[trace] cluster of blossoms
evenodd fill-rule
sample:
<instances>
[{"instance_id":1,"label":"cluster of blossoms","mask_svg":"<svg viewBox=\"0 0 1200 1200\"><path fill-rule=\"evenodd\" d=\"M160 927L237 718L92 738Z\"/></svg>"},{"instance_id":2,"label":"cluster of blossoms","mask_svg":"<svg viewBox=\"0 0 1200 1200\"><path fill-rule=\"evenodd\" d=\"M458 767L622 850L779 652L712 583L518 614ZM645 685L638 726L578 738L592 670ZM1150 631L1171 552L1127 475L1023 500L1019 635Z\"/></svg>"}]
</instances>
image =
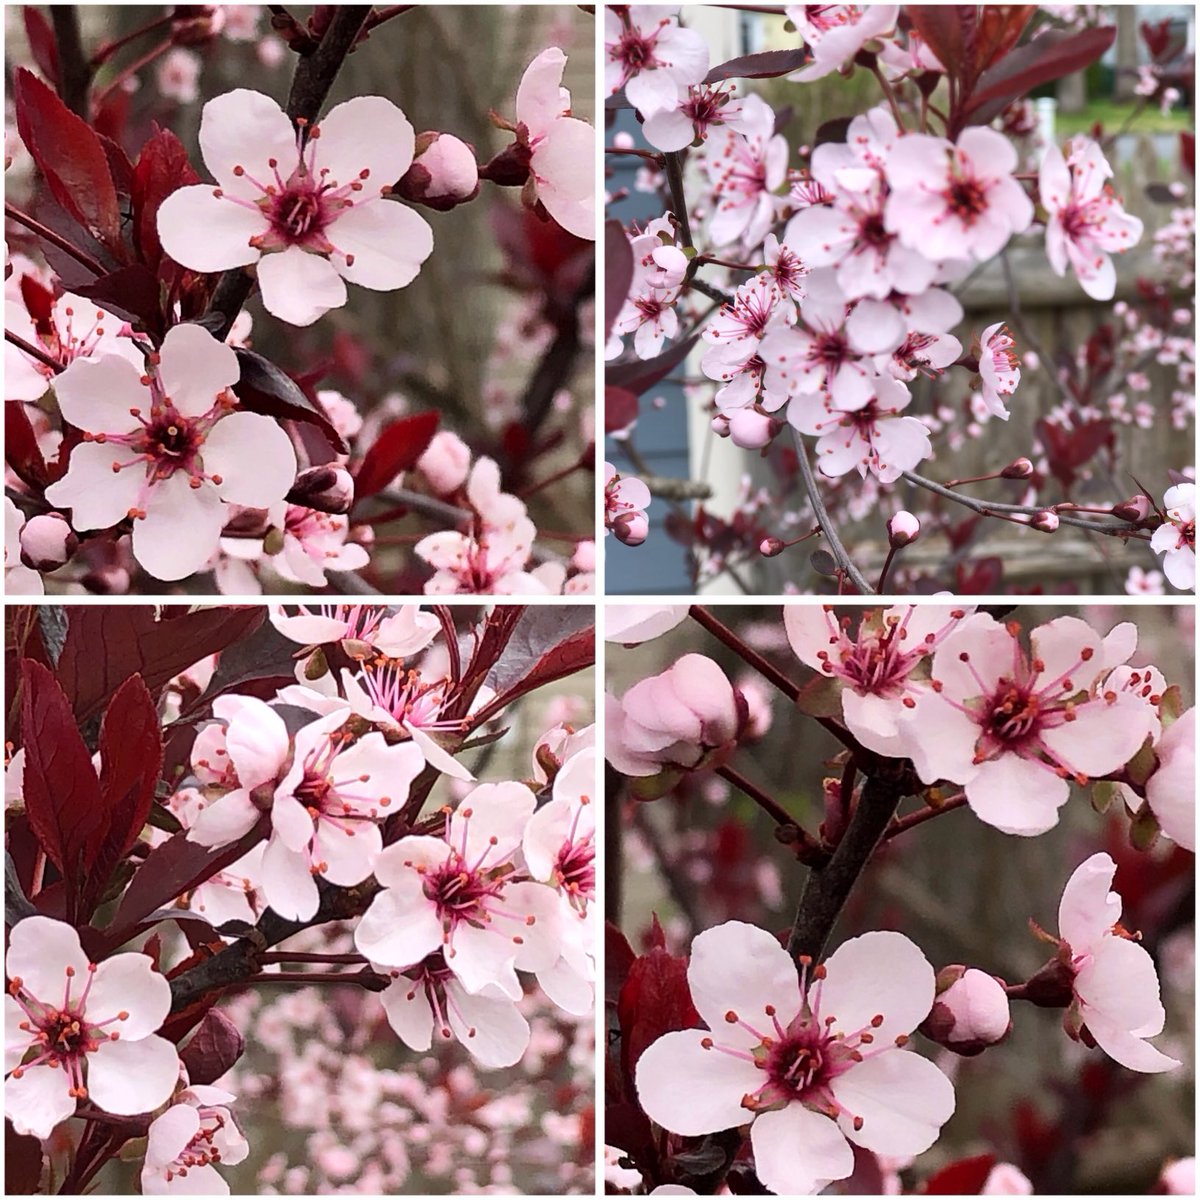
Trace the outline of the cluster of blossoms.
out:
<instances>
[{"instance_id":1,"label":"cluster of blossoms","mask_svg":"<svg viewBox=\"0 0 1200 1200\"><path fill-rule=\"evenodd\" d=\"M676 995L651 999L633 969L621 994L622 1032L672 1016L629 1066L632 1098L655 1125L684 1139L737 1130L748 1140L755 1179L776 1194L818 1194L832 1182L860 1176L862 1150L893 1174L930 1148L955 1110L953 1057L914 1053L916 1034L957 1056L976 1056L1005 1041L1013 1027L1013 999L1059 1008L1067 1036L1136 1073L1176 1071L1182 1062L1155 1043L1166 1024L1155 958L1122 923L1114 857L1100 851L1064 875L1055 934L1032 925L1054 954L1027 983L1015 984L961 962L935 969L918 946L900 932L869 932L842 942L826 960L787 952L775 934L735 918L694 935L685 974L690 1007ZM1097 808L1119 795L1135 820L1134 844L1145 849L1161 834L1186 851L1195 849L1194 715L1156 666L1128 664L1138 652L1136 628L1126 621L1101 634L1076 616L1060 616L1024 633L970 607L932 605L860 610L844 617L822 606L786 605L782 622L755 628L755 647L788 645L812 675L798 685L800 710L837 721L857 770L886 775L889 763L930 789L930 811L965 804L983 823L1028 838L1053 828L1073 785L1091 787ZM825 819L816 842L758 787L745 782L728 764L739 746L748 746L770 726L770 707L753 681L731 682L717 661L685 652L662 673L644 678L607 702L605 755L639 802L664 796L718 804L726 793L705 783L715 772L759 802L779 826L775 835L818 864L843 851L832 813L856 813L863 802L826 780ZM685 621L688 606L630 606L611 610L605 639L628 646L657 639ZM664 1165L621 1140L628 1156L615 1158L609 1178L620 1187L637 1189L644 1177L687 1178L694 1172L686 1147ZM1007 1165L982 1193L1032 1190L1021 1171ZM736 1191L746 1187L745 1157L731 1150L730 1162L742 1164ZM673 870L685 862L686 823ZM896 830L924 819L920 813L902 819ZM729 646L739 635L713 630Z\"/></svg>"},{"instance_id":2,"label":"cluster of blossoms","mask_svg":"<svg viewBox=\"0 0 1200 1200\"><path fill-rule=\"evenodd\" d=\"M286 376L249 350L250 316L240 311L224 341L218 337L217 280L256 285L269 319L306 328L348 302L347 283L380 292L405 288L434 249L432 228L413 206L447 210L477 197L483 180L516 187L532 220L570 241L595 238L592 126L572 115L570 93L560 85L567 55L551 46L530 62L512 100L513 121L495 120L513 139L491 164L478 164L474 148L448 132L416 132L399 106L381 96L357 96L333 107L317 122L294 117L263 93L240 87L205 102L198 132L202 171L192 170L180 141L167 132L143 148L139 168L167 193L142 213L144 187L132 197L134 244L105 245L120 262L147 258L128 271L162 274L163 312L110 288L114 312L67 289L55 273L17 252L6 275L5 400L22 406L9 456L5 567L9 590L40 594L49 573L59 588L114 593L130 591L138 571L173 584L204 573L226 594L254 594L288 585L320 589L332 583L329 573L356 572L372 564L377 524L414 510L394 505L376 512L364 507L388 480L363 481L364 466L388 428L378 417L407 418L407 400L393 393L362 415L354 401L334 390L311 391L316 374ZM583 538L574 560L527 569L536 532L520 501L499 491L498 469L481 465L480 480L460 517L444 505L417 506L416 515L450 532L426 538L416 556L432 570L428 592L588 591L594 566L594 542ZM197 100L198 48L224 35L237 42L257 42L258 9L214 9L171 17L171 50L157 63L161 94L181 104ZM279 21L261 45L308 50L331 18L319 14L314 27ZM34 138L16 170L57 177ZM548 328L546 285L528 325ZM43 225L17 211L17 225L41 237ZM461 539L452 528L469 517L475 527ZM555 397L560 412L572 404L565 388ZM390 482L402 483L400 462Z\"/></svg>"},{"instance_id":3,"label":"cluster of blossoms","mask_svg":"<svg viewBox=\"0 0 1200 1200\"><path fill-rule=\"evenodd\" d=\"M664 198L671 212L627 231L634 267L626 301L613 325L606 357L652 358L696 333L705 344L698 371L716 386L689 381L685 390L714 414L711 429L740 448L764 453L784 430L815 440L816 465L830 481L858 475L856 487L831 489L828 506L835 520L861 521L919 464L980 437L987 420L1007 420L1025 368L1053 372L1065 401L1046 412L1031 450L1024 513L1006 518L1051 533L1060 523L1037 509L1039 487L1055 473L1055 458L1077 453L1056 446L1092 421L1143 421L1123 392L1141 386L1148 357L1181 373L1172 420L1188 428L1194 352L1184 346L1190 314L1181 307L1178 328L1162 331L1158 320L1136 319L1141 346L1128 376L1078 369L1092 395L1023 345L1021 314L966 332L960 295L977 273L1036 231L1044 231L1044 258L1056 276L1073 275L1084 295L1098 302L1113 300L1117 284L1116 258L1142 241L1144 224L1118 198L1105 144L1079 134L1063 145L1042 138L1012 103L987 126L969 122L939 134L927 103L940 77L956 78L894 5L787 8L808 61L788 79L803 83L870 63L888 99L799 150L804 169L788 171L789 145L770 106L755 94L733 97L721 71L737 76L742 59L711 72L704 37L682 26L674 7L616 9L606 29L607 86L638 111L644 141L670 156L691 147L674 172L642 170L636 187ZM689 534L694 564L711 576L735 560L700 561L727 536L724 526ZM729 524L751 526L752 495L740 495ZM796 509L794 474L779 490L786 510ZM1068 459L1083 485L1094 480L1089 463ZM1175 234L1184 262L1195 261L1183 226ZM1122 313L1166 302L1157 282L1152 304L1119 304ZM744 65L749 76L776 66L753 56ZM686 192L685 230L680 230L680 187ZM632 141L618 134L616 152L631 152ZM775 457L776 475L786 475L786 462ZM708 299L724 299L710 315Z\"/></svg>"},{"instance_id":4,"label":"cluster of blossoms","mask_svg":"<svg viewBox=\"0 0 1200 1200\"><path fill-rule=\"evenodd\" d=\"M472 1072L522 1067L534 1079L552 1051L555 1023L588 1033L594 1005L597 757L593 728L555 719L589 707L580 700L552 707L520 781L478 783L457 757L475 712L498 697L485 686L464 718L445 716L457 688L439 618L416 607L327 606L268 614L276 632L293 644L296 683L279 687L269 701L230 690L217 695L164 808L181 830L171 838L156 821L141 834L150 862L168 844L225 852L222 865L176 898L176 907L212 929L205 941L239 938L269 913L303 925L317 917L322 896L334 889L366 888L360 918L303 932L287 944L304 961L353 962L374 980L363 1001L363 1026L385 1023L418 1056L456 1040L471 1056ZM143 1193L229 1193L217 1167L239 1164L251 1154L236 1100L268 1082L236 1071L211 1085L188 1080L189 1048L170 1032L173 980L196 960L161 947L88 960L74 926L37 914L14 925L6 962L6 1092L14 1130L45 1140L85 1105L110 1115L137 1118L147 1138L141 1176ZM211 684L220 656L200 662L171 684L173 712ZM5 796L11 815L23 815L30 757L20 750L9 767ZM444 776L450 802L423 816L431 779ZM412 1103L431 1101L435 1092L414 1076L402 1091ZM535 1119L524 1109L496 1119L517 1128ZM326 1142L321 1157L331 1175L344 1174ZM586 1075L586 1060L572 1059L572 1074Z\"/></svg>"},{"instance_id":5,"label":"cluster of blossoms","mask_svg":"<svg viewBox=\"0 0 1200 1200\"><path fill-rule=\"evenodd\" d=\"M645 482L633 477L622 477L611 464L605 463L605 532L611 532L624 544L634 546L641 544L645 539L649 529L649 523L646 512L651 502L651 494Z\"/></svg>"}]
</instances>

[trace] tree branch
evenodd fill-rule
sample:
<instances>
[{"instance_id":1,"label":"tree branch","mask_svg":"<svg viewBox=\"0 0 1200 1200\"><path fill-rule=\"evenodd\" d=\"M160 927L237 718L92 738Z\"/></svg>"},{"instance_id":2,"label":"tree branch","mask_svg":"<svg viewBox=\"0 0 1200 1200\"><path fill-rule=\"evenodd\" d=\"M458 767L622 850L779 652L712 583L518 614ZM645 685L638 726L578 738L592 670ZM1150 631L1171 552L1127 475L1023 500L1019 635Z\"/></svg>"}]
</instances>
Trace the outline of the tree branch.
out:
<instances>
[{"instance_id":1,"label":"tree branch","mask_svg":"<svg viewBox=\"0 0 1200 1200\"><path fill-rule=\"evenodd\" d=\"M664 171L671 194L672 211L679 224L680 238L685 248L694 248L694 243L689 218L683 180L683 167L684 155L682 151L664 153Z\"/></svg>"},{"instance_id":2,"label":"tree branch","mask_svg":"<svg viewBox=\"0 0 1200 1200\"><path fill-rule=\"evenodd\" d=\"M800 433L793 429L800 473L817 521L839 568L862 595L875 595L874 590L851 560L826 509L808 458L807 448Z\"/></svg>"},{"instance_id":3,"label":"tree branch","mask_svg":"<svg viewBox=\"0 0 1200 1200\"><path fill-rule=\"evenodd\" d=\"M849 895L893 818L905 791L908 769L903 760L880 760L866 779L847 829L826 866L810 869L790 933L787 948L792 957L807 955L815 962L821 958L825 945Z\"/></svg>"},{"instance_id":4,"label":"tree branch","mask_svg":"<svg viewBox=\"0 0 1200 1200\"><path fill-rule=\"evenodd\" d=\"M343 62L357 39L372 9L370 5L333 6L333 17L314 51L298 60L285 110L294 123L301 119L314 123ZM225 338L254 287L253 281L244 268L235 268L222 274L209 304L208 313L221 315L221 323L210 329L220 341Z\"/></svg>"}]
</instances>

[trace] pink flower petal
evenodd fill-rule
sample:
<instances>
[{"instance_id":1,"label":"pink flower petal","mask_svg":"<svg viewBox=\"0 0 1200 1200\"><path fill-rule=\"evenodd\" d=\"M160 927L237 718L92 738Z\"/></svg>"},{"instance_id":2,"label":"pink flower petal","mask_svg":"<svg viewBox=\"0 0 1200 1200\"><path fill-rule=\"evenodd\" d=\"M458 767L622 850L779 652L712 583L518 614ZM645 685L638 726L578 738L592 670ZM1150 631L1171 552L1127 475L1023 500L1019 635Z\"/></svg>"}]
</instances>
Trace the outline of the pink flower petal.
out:
<instances>
[{"instance_id":1,"label":"pink flower petal","mask_svg":"<svg viewBox=\"0 0 1200 1200\"><path fill-rule=\"evenodd\" d=\"M64 1070L43 1065L25 1071L20 1078L7 1078L4 1084L5 1114L17 1133L47 1139L59 1124L71 1117L76 1108L76 1098L68 1093L70 1082Z\"/></svg>"},{"instance_id":2,"label":"pink flower petal","mask_svg":"<svg viewBox=\"0 0 1200 1200\"><path fill-rule=\"evenodd\" d=\"M448 1005L448 1021L455 1034L477 1062L489 1069L497 1069L514 1065L521 1059L530 1042L530 1027L515 1005L510 1001L469 994L452 979L446 986Z\"/></svg>"},{"instance_id":3,"label":"pink flower petal","mask_svg":"<svg viewBox=\"0 0 1200 1200\"><path fill-rule=\"evenodd\" d=\"M1165 1023L1165 1014L1160 998L1158 977L1153 960L1141 946L1123 937L1112 935L1103 938L1088 961L1077 972L1073 988L1084 1005L1085 1020L1092 1011L1139 1037L1152 1037L1161 1032Z\"/></svg>"},{"instance_id":4,"label":"pink flower petal","mask_svg":"<svg viewBox=\"0 0 1200 1200\"><path fill-rule=\"evenodd\" d=\"M778 1195L795 1196L815 1194L831 1181L847 1178L854 1170L854 1153L833 1119L792 1102L783 1109L761 1113L755 1118L750 1131L754 1157L755 1174L768 1190Z\"/></svg>"},{"instance_id":5,"label":"pink flower petal","mask_svg":"<svg viewBox=\"0 0 1200 1200\"><path fill-rule=\"evenodd\" d=\"M423 984L415 983L410 979L402 975L397 978L379 995L390 1025L407 1047L418 1052L425 1052L431 1047L434 1022L433 1013Z\"/></svg>"},{"instance_id":6,"label":"pink flower petal","mask_svg":"<svg viewBox=\"0 0 1200 1200\"><path fill-rule=\"evenodd\" d=\"M185 473L177 472L169 478L152 486L146 505L146 517L133 521L133 553L138 562L155 578L166 581L183 579L204 567L218 547L227 511L214 488L207 484L193 490Z\"/></svg>"},{"instance_id":7,"label":"pink flower petal","mask_svg":"<svg viewBox=\"0 0 1200 1200\"><path fill-rule=\"evenodd\" d=\"M44 1003L56 1004L61 1001L67 979L66 968L73 968L75 981L72 987L73 996L81 993L88 975L89 960L83 952L78 934L69 924L43 916L31 916L19 922L12 928L6 960L6 973L10 980L20 978L26 991Z\"/></svg>"},{"instance_id":8,"label":"pink flower petal","mask_svg":"<svg viewBox=\"0 0 1200 1200\"><path fill-rule=\"evenodd\" d=\"M274 184L274 172L269 165L270 158L276 160L279 173L286 181L298 164L295 130L290 120L275 101L261 93L246 89L236 89L209 100L204 106L199 135L201 153L206 167L227 193L252 200L261 198L263 191L251 182L250 176L261 185ZM234 166L241 166L247 174L235 175Z\"/></svg>"},{"instance_id":9,"label":"pink flower petal","mask_svg":"<svg viewBox=\"0 0 1200 1200\"><path fill-rule=\"evenodd\" d=\"M343 307L347 297L345 285L337 271L327 259L293 246L281 253L272 253L262 257L257 269L263 303L269 313L290 324L303 327L312 324L331 309Z\"/></svg>"},{"instance_id":10,"label":"pink flower petal","mask_svg":"<svg viewBox=\"0 0 1200 1200\"><path fill-rule=\"evenodd\" d=\"M268 232L270 224L260 209L246 206L229 197L216 197L211 185L193 185L181 188L167 196L157 214L157 228L163 251L176 262L194 271L212 273L251 264L259 260L262 252L250 240Z\"/></svg>"},{"instance_id":11,"label":"pink flower petal","mask_svg":"<svg viewBox=\"0 0 1200 1200\"><path fill-rule=\"evenodd\" d=\"M86 431L94 433L126 433L138 428L138 422L130 413L131 408L138 408L147 416L151 403L151 393L141 385L138 371L132 364L117 356L106 356L102 358L77 358L55 380L55 394L64 419ZM124 457L119 448L110 446L107 451L110 464L114 457Z\"/></svg>"},{"instance_id":12,"label":"pink flower petal","mask_svg":"<svg viewBox=\"0 0 1200 1200\"><path fill-rule=\"evenodd\" d=\"M1022 836L1032 836L1043 833L1058 824L1058 809L1068 801L1070 790L1068 784L1047 767L1006 752L1000 758L983 763L965 785L969 805L980 819L1006 833Z\"/></svg>"},{"instance_id":13,"label":"pink flower petal","mask_svg":"<svg viewBox=\"0 0 1200 1200\"><path fill-rule=\"evenodd\" d=\"M290 439L277 422L268 416L246 412L234 412L219 420L208 435L203 449L205 469L212 475L219 475L222 482L216 486L221 498L227 502L258 508L267 508L283 499L293 485L297 471L296 453Z\"/></svg>"},{"instance_id":14,"label":"pink flower petal","mask_svg":"<svg viewBox=\"0 0 1200 1200\"><path fill-rule=\"evenodd\" d=\"M279 837L273 836L268 843L262 862L262 881L263 891L269 906L284 918L304 921L308 920L316 913L319 902L319 894L305 854L293 852Z\"/></svg>"},{"instance_id":15,"label":"pink flower petal","mask_svg":"<svg viewBox=\"0 0 1200 1200\"><path fill-rule=\"evenodd\" d=\"M385 291L404 287L413 281L434 247L432 230L422 216L398 202L379 199L363 204L358 204L341 214L327 232L330 242L344 255L353 256L353 262L348 264L339 257L332 263L343 278L360 286Z\"/></svg>"},{"instance_id":16,"label":"pink flower petal","mask_svg":"<svg viewBox=\"0 0 1200 1200\"><path fill-rule=\"evenodd\" d=\"M1116 870L1115 861L1107 854L1102 852L1093 855L1076 868L1064 888L1058 912L1058 926L1060 935L1071 947L1075 954L1091 953L1121 917L1122 906L1121 897L1111 889Z\"/></svg>"},{"instance_id":17,"label":"pink flower petal","mask_svg":"<svg viewBox=\"0 0 1200 1200\"><path fill-rule=\"evenodd\" d=\"M87 1084L90 1099L99 1109L118 1115L130 1115L151 1112L169 1099L179 1080L180 1064L176 1048L163 1037L151 1036L135 1041L118 1040L102 1042L98 1049L88 1057Z\"/></svg>"},{"instance_id":18,"label":"pink flower petal","mask_svg":"<svg viewBox=\"0 0 1200 1200\"><path fill-rule=\"evenodd\" d=\"M410 871L401 886L389 885L375 898L355 929L355 943L359 951L373 961L388 966L403 968L411 966L442 945L442 928L433 907L425 898L420 877Z\"/></svg>"},{"instance_id":19,"label":"pink flower petal","mask_svg":"<svg viewBox=\"0 0 1200 1200\"><path fill-rule=\"evenodd\" d=\"M166 1019L171 1007L170 985L163 975L154 970L149 956L138 953L121 953L98 964L87 999L86 1012L89 1020L101 1023L127 1011L127 1018L116 1023L112 1030L119 1033L122 1041L136 1041L156 1032Z\"/></svg>"},{"instance_id":20,"label":"pink flower petal","mask_svg":"<svg viewBox=\"0 0 1200 1200\"><path fill-rule=\"evenodd\" d=\"M381 96L364 95L355 97L337 105L318 123L320 135L315 144L315 165L317 174L328 169L328 180L342 186L361 181L364 189L359 195L368 196L390 186L405 174L413 160L415 137L412 125L396 105ZM370 172L365 180L360 177L363 170Z\"/></svg>"}]
</instances>

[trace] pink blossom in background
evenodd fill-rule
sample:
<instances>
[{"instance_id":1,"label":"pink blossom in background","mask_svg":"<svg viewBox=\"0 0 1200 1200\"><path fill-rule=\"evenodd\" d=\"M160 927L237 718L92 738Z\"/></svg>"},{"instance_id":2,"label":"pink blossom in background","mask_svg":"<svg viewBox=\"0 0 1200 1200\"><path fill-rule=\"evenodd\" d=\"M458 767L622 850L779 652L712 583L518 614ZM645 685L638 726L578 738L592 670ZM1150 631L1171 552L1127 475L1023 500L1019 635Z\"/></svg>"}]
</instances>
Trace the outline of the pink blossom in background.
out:
<instances>
[{"instance_id":1,"label":"pink blossom in background","mask_svg":"<svg viewBox=\"0 0 1200 1200\"><path fill-rule=\"evenodd\" d=\"M788 78L806 82L821 78L841 69L871 40L891 32L899 15L899 6L879 4L855 5L789 6L785 10L804 43L812 52L814 62Z\"/></svg>"},{"instance_id":2,"label":"pink blossom in background","mask_svg":"<svg viewBox=\"0 0 1200 1200\"><path fill-rule=\"evenodd\" d=\"M1151 543L1151 550L1163 556L1162 569L1169 583L1181 590L1195 590L1195 485L1191 483L1179 483L1168 489L1162 498L1166 519L1155 531Z\"/></svg>"},{"instance_id":3,"label":"pink blossom in background","mask_svg":"<svg viewBox=\"0 0 1200 1200\"><path fill-rule=\"evenodd\" d=\"M1143 221L1125 211L1108 182L1114 174L1099 144L1080 135L1072 140L1066 160L1056 144L1047 148L1039 170L1040 199L1049 216L1046 228L1046 256L1055 272L1062 277L1070 264L1086 294L1097 300L1110 300L1115 293L1116 274L1110 254L1123 252L1135 246L1143 234Z\"/></svg>"},{"instance_id":4,"label":"pink blossom in background","mask_svg":"<svg viewBox=\"0 0 1200 1200\"><path fill-rule=\"evenodd\" d=\"M987 327L981 336L979 367L982 399L987 410L993 415L1007 420L1010 414L1004 401L1015 392L1020 380L1019 360L1014 350L1015 343L1006 326L1002 322Z\"/></svg>"},{"instance_id":5,"label":"pink blossom in background","mask_svg":"<svg viewBox=\"0 0 1200 1200\"><path fill-rule=\"evenodd\" d=\"M663 109L673 109L686 97L689 86L700 83L709 69L709 47L700 33L680 27L676 15L678 10L669 6L630 6L622 16L610 8L604 8L605 76L606 94L611 95L623 89L630 103L646 118Z\"/></svg>"},{"instance_id":6,"label":"pink blossom in background","mask_svg":"<svg viewBox=\"0 0 1200 1200\"><path fill-rule=\"evenodd\" d=\"M424 219L401 204L384 199L386 191L405 174L413 158L414 130L399 108L380 96L359 96L335 106L317 125L296 131L287 116L269 96L239 88L205 103L200 132L201 153L218 186L192 185L170 194L157 212L158 231L165 251L180 264L197 271L214 272L255 264L264 305L273 315L294 325L308 325L347 300L345 281L383 292L408 285L432 250L432 232Z\"/></svg>"},{"instance_id":7,"label":"pink blossom in background","mask_svg":"<svg viewBox=\"0 0 1200 1200\"><path fill-rule=\"evenodd\" d=\"M646 510L652 501L651 493L643 482L635 477L622 477L611 464L605 463L605 523L606 535L610 530L624 544L636 546L645 540L649 525Z\"/></svg>"}]
</instances>

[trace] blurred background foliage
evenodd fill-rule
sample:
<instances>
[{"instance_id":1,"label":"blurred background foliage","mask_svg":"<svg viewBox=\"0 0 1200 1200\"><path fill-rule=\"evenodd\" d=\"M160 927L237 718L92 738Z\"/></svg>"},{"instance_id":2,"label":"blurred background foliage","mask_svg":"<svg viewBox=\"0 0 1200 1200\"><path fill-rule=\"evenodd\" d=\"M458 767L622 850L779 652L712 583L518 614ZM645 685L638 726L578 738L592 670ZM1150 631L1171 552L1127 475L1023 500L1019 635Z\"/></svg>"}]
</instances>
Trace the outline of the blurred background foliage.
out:
<instances>
[{"instance_id":1,"label":"blurred background foliage","mask_svg":"<svg viewBox=\"0 0 1200 1200\"><path fill-rule=\"evenodd\" d=\"M959 808L895 839L870 863L834 931L829 948L870 929L898 929L914 939L937 969L954 962L976 966L1016 983L1030 976L1052 955L1029 930L1029 919L1056 933L1059 898L1070 873L1089 855L1105 849L1119 862L1116 886L1125 899L1123 922L1156 957L1168 1020L1157 1046L1186 1064L1168 1075L1137 1075L1067 1039L1060 1027L1062 1012L1013 1003L1013 1032L1003 1045L969 1060L917 1040L956 1081L957 1110L934 1147L919 1159L919 1179L960 1156L990 1152L1019 1166L1034 1181L1036 1194L1144 1194L1151 1189L1165 1160L1194 1153L1194 856L1163 840L1147 855L1129 847L1128 819L1119 805L1100 816L1076 788L1055 829L1034 839L1007 836ZM711 772L693 775L671 796L646 804L622 796L609 816L607 849L609 880L607 915L641 949L654 913L662 920L671 950L684 954L695 932L730 919L746 920L781 934L789 928L806 871L774 837L771 821L754 803ZM628 649L608 647L607 689L618 696L639 679L664 670L686 652L699 652L716 660L739 688L746 683L770 703L773 719L765 737L739 747L730 764L815 832L822 819L821 782L841 745L749 670L745 663L690 619L665 636ZM1120 621L1133 620L1140 630L1134 665L1153 663L1194 703L1194 610L1164 606L1063 608L1020 605L1010 617L1026 630L1070 610L1104 633ZM808 675L788 646L778 606L719 605L712 612L797 681Z\"/></svg>"}]
</instances>

